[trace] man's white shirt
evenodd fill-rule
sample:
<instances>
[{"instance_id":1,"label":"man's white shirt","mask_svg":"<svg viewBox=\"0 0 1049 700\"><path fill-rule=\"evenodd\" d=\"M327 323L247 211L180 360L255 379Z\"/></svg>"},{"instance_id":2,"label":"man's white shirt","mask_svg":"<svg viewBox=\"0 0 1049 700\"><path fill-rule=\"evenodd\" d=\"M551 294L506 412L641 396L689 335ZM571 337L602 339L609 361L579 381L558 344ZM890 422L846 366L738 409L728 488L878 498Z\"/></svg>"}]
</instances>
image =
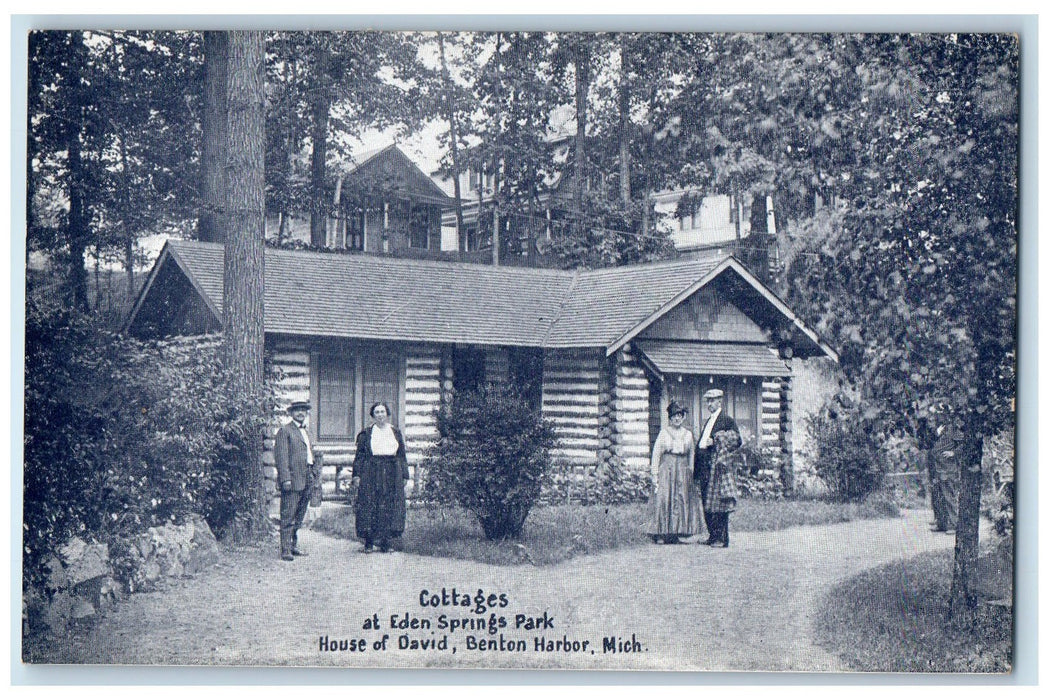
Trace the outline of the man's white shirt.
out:
<instances>
[{"instance_id":1,"label":"man's white shirt","mask_svg":"<svg viewBox=\"0 0 1049 700\"><path fill-rule=\"evenodd\" d=\"M716 412L711 415L706 423L701 437L699 443L699 447L702 449L708 449L712 444L711 433L715 422L722 410L719 408Z\"/></svg>"},{"instance_id":2,"label":"man's white shirt","mask_svg":"<svg viewBox=\"0 0 1049 700\"><path fill-rule=\"evenodd\" d=\"M310 467L314 464L314 456L308 432L304 423L301 424L295 423L299 429L307 448L307 463Z\"/></svg>"}]
</instances>

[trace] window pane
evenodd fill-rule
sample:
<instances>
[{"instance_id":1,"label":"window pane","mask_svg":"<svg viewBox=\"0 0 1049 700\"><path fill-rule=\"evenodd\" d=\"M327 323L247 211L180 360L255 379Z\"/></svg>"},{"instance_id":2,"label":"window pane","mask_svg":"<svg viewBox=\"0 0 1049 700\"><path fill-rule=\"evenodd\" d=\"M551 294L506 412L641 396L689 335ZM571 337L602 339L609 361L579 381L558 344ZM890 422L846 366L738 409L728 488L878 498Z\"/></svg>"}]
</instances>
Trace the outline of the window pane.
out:
<instances>
[{"instance_id":1,"label":"window pane","mask_svg":"<svg viewBox=\"0 0 1049 700\"><path fill-rule=\"evenodd\" d=\"M340 438L353 436L354 365L352 357L321 355L318 359L318 384L317 391L318 397L317 434L319 438Z\"/></svg>"},{"instance_id":2,"label":"window pane","mask_svg":"<svg viewBox=\"0 0 1049 700\"><path fill-rule=\"evenodd\" d=\"M375 403L384 402L390 409L390 423L400 426L397 419L397 412L399 405L398 396L399 374L399 357L391 354L376 354L368 354L362 359L363 401L364 410L367 414Z\"/></svg>"}]
</instances>

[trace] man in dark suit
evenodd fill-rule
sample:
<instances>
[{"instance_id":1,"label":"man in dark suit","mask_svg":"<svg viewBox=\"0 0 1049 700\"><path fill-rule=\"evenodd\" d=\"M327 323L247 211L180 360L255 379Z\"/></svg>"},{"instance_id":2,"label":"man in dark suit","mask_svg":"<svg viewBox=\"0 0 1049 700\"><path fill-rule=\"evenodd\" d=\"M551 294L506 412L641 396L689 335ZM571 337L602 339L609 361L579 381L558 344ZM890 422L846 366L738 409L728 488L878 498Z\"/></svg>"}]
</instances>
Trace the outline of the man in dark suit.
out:
<instances>
[{"instance_id":1,"label":"man in dark suit","mask_svg":"<svg viewBox=\"0 0 1049 700\"><path fill-rule=\"evenodd\" d=\"M735 431L738 435L738 429L734 419L723 412L722 407L724 392L719 389L710 389L703 395L709 415L698 440L695 452L693 479L699 484L704 505L706 505L712 466L717 447L713 436L722 431ZM704 507L704 519L709 534L705 544L718 539L717 524Z\"/></svg>"},{"instance_id":2,"label":"man in dark suit","mask_svg":"<svg viewBox=\"0 0 1049 700\"><path fill-rule=\"evenodd\" d=\"M280 486L280 559L291 562L295 556L307 556L297 545L297 532L304 519L309 502L309 491L313 478L314 456L305 422L309 409L309 403L300 401L291 403L288 410L293 419L279 429L275 441L275 460Z\"/></svg>"}]
</instances>

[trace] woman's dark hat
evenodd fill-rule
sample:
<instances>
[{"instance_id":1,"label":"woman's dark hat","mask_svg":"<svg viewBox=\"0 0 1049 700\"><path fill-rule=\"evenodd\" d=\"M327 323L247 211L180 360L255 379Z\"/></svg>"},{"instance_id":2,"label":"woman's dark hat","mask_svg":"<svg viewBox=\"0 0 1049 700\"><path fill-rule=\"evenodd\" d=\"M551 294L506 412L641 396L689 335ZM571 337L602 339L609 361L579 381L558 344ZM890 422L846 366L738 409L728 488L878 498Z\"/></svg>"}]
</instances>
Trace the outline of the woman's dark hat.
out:
<instances>
[{"instance_id":1,"label":"woman's dark hat","mask_svg":"<svg viewBox=\"0 0 1049 700\"><path fill-rule=\"evenodd\" d=\"M687 414L687 409L681 404L676 401L671 400L667 407L668 418L678 414Z\"/></svg>"},{"instance_id":2,"label":"woman's dark hat","mask_svg":"<svg viewBox=\"0 0 1049 700\"><path fill-rule=\"evenodd\" d=\"M309 410L310 406L309 402L305 401L296 401L291 403L287 409L289 413L298 410Z\"/></svg>"}]
</instances>

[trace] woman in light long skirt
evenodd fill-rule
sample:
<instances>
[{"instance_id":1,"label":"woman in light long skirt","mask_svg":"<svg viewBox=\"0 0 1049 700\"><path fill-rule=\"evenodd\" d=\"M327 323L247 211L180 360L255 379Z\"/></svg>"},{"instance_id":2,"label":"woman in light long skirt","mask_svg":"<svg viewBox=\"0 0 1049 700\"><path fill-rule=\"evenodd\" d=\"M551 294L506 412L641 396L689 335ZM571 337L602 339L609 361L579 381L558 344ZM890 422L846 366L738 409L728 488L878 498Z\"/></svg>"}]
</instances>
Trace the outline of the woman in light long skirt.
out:
<instances>
[{"instance_id":1,"label":"woman in light long skirt","mask_svg":"<svg viewBox=\"0 0 1049 700\"><path fill-rule=\"evenodd\" d=\"M655 487L649 503L650 513L648 533L656 543L675 544L682 538L701 533L703 520L701 498L693 481L693 465L695 445L691 431L684 427L687 410L675 401L671 401L667 409L669 424L661 429L654 444L651 462L651 471Z\"/></svg>"}]
</instances>

